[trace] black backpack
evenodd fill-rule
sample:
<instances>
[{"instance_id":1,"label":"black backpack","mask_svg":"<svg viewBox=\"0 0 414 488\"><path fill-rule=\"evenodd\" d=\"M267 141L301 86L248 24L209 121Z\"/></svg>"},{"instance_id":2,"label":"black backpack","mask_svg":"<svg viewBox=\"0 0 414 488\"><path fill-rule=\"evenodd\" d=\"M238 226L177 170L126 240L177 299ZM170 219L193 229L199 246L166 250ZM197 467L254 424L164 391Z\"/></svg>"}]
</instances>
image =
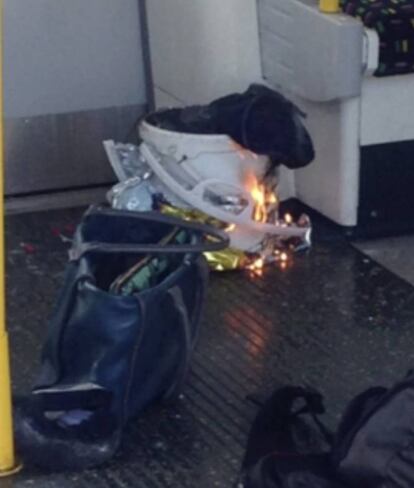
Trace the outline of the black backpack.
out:
<instances>
[{"instance_id":1,"label":"black backpack","mask_svg":"<svg viewBox=\"0 0 414 488\"><path fill-rule=\"evenodd\" d=\"M339 477L353 487L376 488L414 488L414 373L410 372L405 379L389 389L379 387L370 389L354 399L346 410L338 430L332 451L333 466Z\"/></svg>"},{"instance_id":2,"label":"black backpack","mask_svg":"<svg viewBox=\"0 0 414 488\"><path fill-rule=\"evenodd\" d=\"M251 488L414 488L414 373L410 372L405 379L389 389L378 387L372 388L355 397L346 410L330 448L323 447L314 440L323 437L327 444L331 442L329 433L317 416L324 412L322 396L314 391L298 387L287 387L277 390L261 409L252 427L243 466L243 487ZM304 406L294 409L298 398L304 401Z\"/></svg>"}]
</instances>

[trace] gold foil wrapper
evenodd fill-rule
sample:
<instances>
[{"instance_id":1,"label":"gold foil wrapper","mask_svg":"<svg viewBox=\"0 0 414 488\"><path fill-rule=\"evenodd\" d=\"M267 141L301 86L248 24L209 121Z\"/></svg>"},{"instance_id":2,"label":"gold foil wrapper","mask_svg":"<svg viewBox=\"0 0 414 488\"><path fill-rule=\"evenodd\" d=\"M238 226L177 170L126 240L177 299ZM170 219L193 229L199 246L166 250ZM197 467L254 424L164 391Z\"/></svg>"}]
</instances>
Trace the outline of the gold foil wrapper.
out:
<instances>
[{"instance_id":1,"label":"gold foil wrapper","mask_svg":"<svg viewBox=\"0 0 414 488\"><path fill-rule=\"evenodd\" d=\"M247 260L245 253L241 251L230 248L226 249L226 250L209 253L204 254L208 262L210 269L220 272L227 271L231 271L241 269L243 269Z\"/></svg>"},{"instance_id":2,"label":"gold foil wrapper","mask_svg":"<svg viewBox=\"0 0 414 488\"><path fill-rule=\"evenodd\" d=\"M242 251L230 248L221 251L204 253L211 270L220 272L237 270L245 267L247 260L246 254ZM161 207L162 213L186 220L198 222L214 226L224 230L230 226L199 211L191 209L180 209L166 204Z\"/></svg>"}]
</instances>

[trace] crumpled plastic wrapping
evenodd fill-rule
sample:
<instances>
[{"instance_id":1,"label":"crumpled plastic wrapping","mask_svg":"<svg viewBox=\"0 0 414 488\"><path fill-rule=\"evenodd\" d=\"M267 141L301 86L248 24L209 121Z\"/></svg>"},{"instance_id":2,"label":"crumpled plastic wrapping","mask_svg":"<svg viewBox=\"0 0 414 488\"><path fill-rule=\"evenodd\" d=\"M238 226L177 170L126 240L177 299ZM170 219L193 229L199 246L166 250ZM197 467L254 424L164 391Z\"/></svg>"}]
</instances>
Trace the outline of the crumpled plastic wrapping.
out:
<instances>
[{"instance_id":1,"label":"crumpled plastic wrapping","mask_svg":"<svg viewBox=\"0 0 414 488\"><path fill-rule=\"evenodd\" d=\"M132 144L115 143L113 140L106 140L103 144L111 165L119 181L122 182L128 179L136 177L144 177L147 172L148 174L149 168L141 156L139 146Z\"/></svg>"},{"instance_id":2,"label":"crumpled plastic wrapping","mask_svg":"<svg viewBox=\"0 0 414 488\"><path fill-rule=\"evenodd\" d=\"M107 198L112 207L121 210L146 211L153 209L148 197L163 197L167 201L174 205L183 207L183 202L175 197L174 193L171 191L156 177L147 163L141 156L140 147L132 144L128 144L116 143L111 140L106 140L103 144L112 168L120 182L109 191Z\"/></svg>"},{"instance_id":3,"label":"crumpled plastic wrapping","mask_svg":"<svg viewBox=\"0 0 414 488\"><path fill-rule=\"evenodd\" d=\"M150 211L153 207L153 192L148 182L141 177L137 176L126 180L114 186L108 193L108 199L112 207L119 210L140 211Z\"/></svg>"}]
</instances>

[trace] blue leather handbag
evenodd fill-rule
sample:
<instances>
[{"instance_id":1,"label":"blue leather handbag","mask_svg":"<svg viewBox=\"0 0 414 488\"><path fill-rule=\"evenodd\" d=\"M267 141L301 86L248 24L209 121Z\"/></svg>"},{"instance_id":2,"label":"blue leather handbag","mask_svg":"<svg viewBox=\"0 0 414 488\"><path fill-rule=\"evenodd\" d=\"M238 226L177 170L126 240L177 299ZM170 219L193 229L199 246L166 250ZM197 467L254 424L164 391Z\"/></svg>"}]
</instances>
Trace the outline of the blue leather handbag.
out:
<instances>
[{"instance_id":1,"label":"blue leather handbag","mask_svg":"<svg viewBox=\"0 0 414 488\"><path fill-rule=\"evenodd\" d=\"M80 469L98 465L110 459L119 446L123 428L128 421L154 402L171 397L179 391L188 371L191 355L195 345L207 287L208 269L202 252L222 249L228 245L226 233L200 224L187 222L157 213L138 213L93 207L85 215L76 232L62 290L53 315L42 354L39 378L30 395L17 401L15 425L18 447L28 461L47 469L57 470Z\"/></svg>"}]
</instances>

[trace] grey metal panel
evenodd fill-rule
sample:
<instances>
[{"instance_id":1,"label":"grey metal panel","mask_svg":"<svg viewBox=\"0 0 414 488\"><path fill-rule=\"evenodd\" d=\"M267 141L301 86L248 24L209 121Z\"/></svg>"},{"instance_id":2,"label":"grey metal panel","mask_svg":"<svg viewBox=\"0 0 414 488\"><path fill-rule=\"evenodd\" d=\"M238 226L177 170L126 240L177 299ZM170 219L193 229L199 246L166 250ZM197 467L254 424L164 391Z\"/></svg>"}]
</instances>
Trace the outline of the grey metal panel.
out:
<instances>
[{"instance_id":1,"label":"grey metal panel","mask_svg":"<svg viewBox=\"0 0 414 488\"><path fill-rule=\"evenodd\" d=\"M138 4L135 0L4 0L4 68L5 112L7 117L25 117L56 113L65 113L145 103L145 87Z\"/></svg>"},{"instance_id":2,"label":"grey metal panel","mask_svg":"<svg viewBox=\"0 0 414 488\"><path fill-rule=\"evenodd\" d=\"M291 46L284 50L275 49L275 44L279 45L281 44L275 42L275 38L270 34L268 35L262 35L261 44L261 53L263 60L271 60L273 62L263 61L263 70L266 79L273 84L286 90L287 89L292 90L292 80L294 77L293 67L290 61L292 57L289 53L291 50Z\"/></svg>"},{"instance_id":3,"label":"grey metal panel","mask_svg":"<svg viewBox=\"0 0 414 488\"><path fill-rule=\"evenodd\" d=\"M263 1L259 1L260 8L259 8L258 13L260 25L260 32L271 32L276 36L280 37L280 39L289 45L292 45L294 39L292 35L292 29L294 26L295 19L292 15L292 9L284 4L278 3L271 3Z\"/></svg>"},{"instance_id":4,"label":"grey metal panel","mask_svg":"<svg viewBox=\"0 0 414 488\"><path fill-rule=\"evenodd\" d=\"M363 64L362 60L363 46L363 27L361 22L344 14L328 15L320 13L316 0L258 0L259 24L263 72L266 79L272 84L285 89L310 101L325 102L359 95L361 91Z\"/></svg>"},{"instance_id":5,"label":"grey metal panel","mask_svg":"<svg viewBox=\"0 0 414 488\"><path fill-rule=\"evenodd\" d=\"M99 110L24 118L6 118L5 131L6 171L6 194L11 195L105 184L114 181L114 176L102 147L102 140L110 138L123 141L133 133L134 124L144 112L144 105L117 107Z\"/></svg>"}]
</instances>

